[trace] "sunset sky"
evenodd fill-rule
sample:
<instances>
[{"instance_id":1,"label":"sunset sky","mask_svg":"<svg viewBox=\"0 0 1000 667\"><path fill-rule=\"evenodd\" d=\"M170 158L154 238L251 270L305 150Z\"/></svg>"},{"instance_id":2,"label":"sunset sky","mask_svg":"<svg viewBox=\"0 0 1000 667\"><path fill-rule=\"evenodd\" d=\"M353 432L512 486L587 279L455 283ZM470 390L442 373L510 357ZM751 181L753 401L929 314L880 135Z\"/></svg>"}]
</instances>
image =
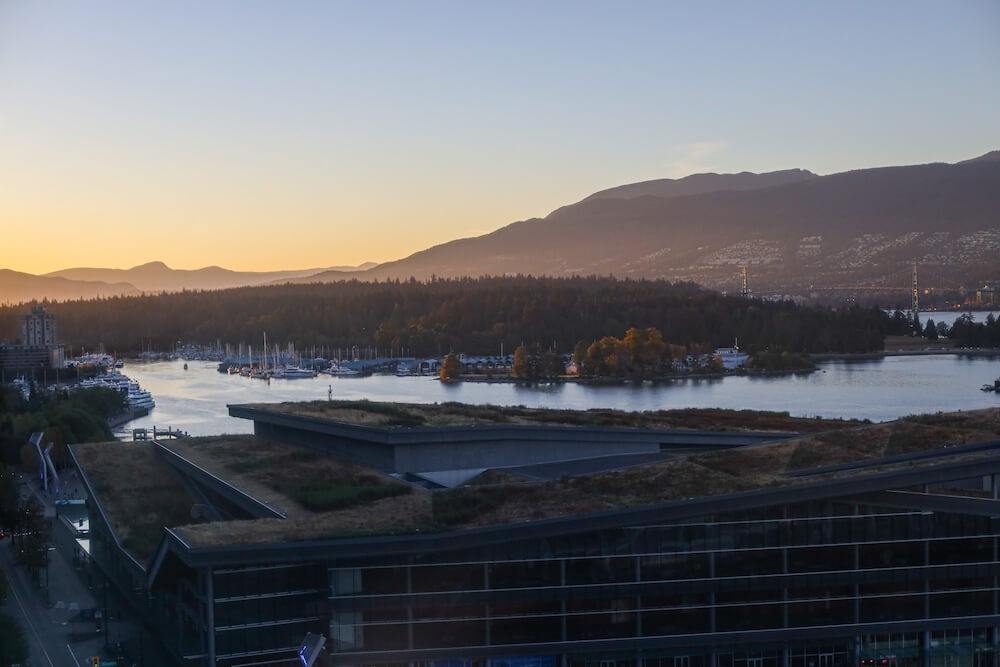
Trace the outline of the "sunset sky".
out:
<instances>
[{"instance_id":1,"label":"sunset sky","mask_svg":"<svg viewBox=\"0 0 1000 667\"><path fill-rule=\"evenodd\" d=\"M0 267L37 274L75 266L127 267L158 259L177 269L216 265L239 270L274 270L389 261L446 240L482 234L618 184L708 171L766 171L800 166L822 174L864 167L966 159L1000 147L1000 4L996 0L869 2L621 2L459 1L257 2L251 1L63 2L0 0Z\"/></svg>"}]
</instances>

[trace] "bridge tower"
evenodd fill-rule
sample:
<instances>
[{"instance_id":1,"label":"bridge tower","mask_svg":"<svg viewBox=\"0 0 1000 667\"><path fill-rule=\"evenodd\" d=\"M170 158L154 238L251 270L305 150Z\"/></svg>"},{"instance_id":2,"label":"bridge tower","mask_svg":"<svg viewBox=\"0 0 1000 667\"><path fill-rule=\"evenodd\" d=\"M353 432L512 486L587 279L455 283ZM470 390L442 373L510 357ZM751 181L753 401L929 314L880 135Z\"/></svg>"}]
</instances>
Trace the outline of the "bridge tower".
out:
<instances>
[{"instance_id":1,"label":"bridge tower","mask_svg":"<svg viewBox=\"0 0 1000 667\"><path fill-rule=\"evenodd\" d=\"M913 266L912 281L911 304L911 309L915 317L918 312L919 308L919 299L918 278L917 265L915 262Z\"/></svg>"},{"instance_id":2,"label":"bridge tower","mask_svg":"<svg viewBox=\"0 0 1000 667\"><path fill-rule=\"evenodd\" d=\"M741 287L741 296L744 298L749 298L750 294L748 283L748 278L747 267L745 264L741 269L742 284Z\"/></svg>"}]
</instances>

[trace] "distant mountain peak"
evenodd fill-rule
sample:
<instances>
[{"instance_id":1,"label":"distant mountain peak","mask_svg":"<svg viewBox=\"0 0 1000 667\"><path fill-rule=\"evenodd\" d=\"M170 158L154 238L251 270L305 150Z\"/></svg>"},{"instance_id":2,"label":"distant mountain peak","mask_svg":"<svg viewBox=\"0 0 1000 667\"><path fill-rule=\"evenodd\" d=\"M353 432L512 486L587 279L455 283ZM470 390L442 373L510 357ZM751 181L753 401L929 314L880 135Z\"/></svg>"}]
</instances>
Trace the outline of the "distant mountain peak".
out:
<instances>
[{"instance_id":1,"label":"distant mountain peak","mask_svg":"<svg viewBox=\"0 0 1000 667\"><path fill-rule=\"evenodd\" d=\"M164 270L168 271L172 269L162 261L153 261L140 265L135 266L128 270L134 271L139 270Z\"/></svg>"}]
</instances>

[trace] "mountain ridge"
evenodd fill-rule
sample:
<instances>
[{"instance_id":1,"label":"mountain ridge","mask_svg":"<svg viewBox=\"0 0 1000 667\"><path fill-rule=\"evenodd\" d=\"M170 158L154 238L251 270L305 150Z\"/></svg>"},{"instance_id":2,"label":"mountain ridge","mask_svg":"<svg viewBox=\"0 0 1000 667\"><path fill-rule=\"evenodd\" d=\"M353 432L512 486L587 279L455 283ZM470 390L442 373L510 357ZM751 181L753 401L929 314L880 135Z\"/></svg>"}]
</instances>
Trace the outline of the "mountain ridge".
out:
<instances>
[{"instance_id":1,"label":"mountain ridge","mask_svg":"<svg viewBox=\"0 0 1000 667\"><path fill-rule=\"evenodd\" d=\"M694 281L713 288L736 288L740 266L752 266L760 285L777 288L852 282L882 284L899 281L897 274L917 260L939 267L942 283L961 284L964 269L978 280L991 252L1000 253L1000 223L993 214L1000 205L1000 150L967 161L859 169L819 176L805 170L770 172L788 177L784 182L747 178L750 187L656 197L620 185L554 210L545 217L517 221L484 235L445 242L363 272L320 273L292 283L351 279L370 280L517 274L554 275L592 274ZM664 179L642 183L664 184L677 193L676 181ZM605 196L622 191L629 197ZM709 179L721 186L726 179Z\"/></svg>"},{"instance_id":2,"label":"mountain ridge","mask_svg":"<svg viewBox=\"0 0 1000 667\"><path fill-rule=\"evenodd\" d=\"M136 287L128 283L109 283L102 281L87 281L73 280L60 277L41 276L7 269L0 269L0 302L19 303L43 299L56 300L87 299L102 297L125 296L141 293Z\"/></svg>"},{"instance_id":3,"label":"mountain ridge","mask_svg":"<svg viewBox=\"0 0 1000 667\"><path fill-rule=\"evenodd\" d=\"M813 285L860 284L897 286L914 262L930 268L940 286L999 279L993 258L1000 255L1000 222L993 213L1000 208L1000 149L960 162L856 169L822 176L801 168L762 173L695 174L679 179L657 179L612 187L556 209L544 217L517 221L482 235L451 240L386 263L271 272L237 272L214 265L192 270L172 269L160 260L125 269L71 268L39 276L105 284L76 287L83 294L175 291L182 289L221 289L247 285L447 277L524 274L560 276L593 275L693 281L714 289L736 288L740 267L750 266L757 287L800 289ZM27 274L21 274L20 296L56 299L37 283L35 292L23 289ZM65 284L48 283L60 294L71 293ZM0 284L0 301L13 297Z\"/></svg>"},{"instance_id":4,"label":"mountain ridge","mask_svg":"<svg viewBox=\"0 0 1000 667\"><path fill-rule=\"evenodd\" d=\"M812 172L804 169L788 169L771 172L755 173L746 171L733 174L721 174L713 172L693 174L679 179L657 179L621 185L591 194L582 201L605 198L633 198L641 196L650 196L667 197L693 195L726 190L740 191L788 184L819 177Z\"/></svg>"},{"instance_id":5,"label":"mountain ridge","mask_svg":"<svg viewBox=\"0 0 1000 667\"><path fill-rule=\"evenodd\" d=\"M59 277L73 280L129 282L141 291L151 292L174 291L185 289L221 289L257 285L284 278L297 278L337 269L357 271L370 269L377 264L367 262L356 267L348 266L262 272L244 271L235 271L215 265L194 269L174 269L158 259L126 269L111 269L95 267L80 267L65 269L43 275L47 277Z\"/></svg>"}]
</instances>

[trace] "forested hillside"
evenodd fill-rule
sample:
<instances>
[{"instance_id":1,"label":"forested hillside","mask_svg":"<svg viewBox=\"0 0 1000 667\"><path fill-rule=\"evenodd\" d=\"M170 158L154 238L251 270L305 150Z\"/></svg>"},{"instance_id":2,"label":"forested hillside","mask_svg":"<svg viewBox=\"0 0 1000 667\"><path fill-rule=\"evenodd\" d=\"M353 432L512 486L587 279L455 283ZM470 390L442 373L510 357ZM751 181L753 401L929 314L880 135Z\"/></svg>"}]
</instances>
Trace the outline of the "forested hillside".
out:
<instances>
[{"instance_id":1,"label":"forested hillside","mask_svg":"<svg viewBox=\"0 0 1000 667\"><path fill-rule=\"evenodd\" d=\"M572 351L578 341L592 341L608 335L622 336L628 328L659 328L668 344L730 346L738 337L740 346L751 352L767 348L800 352L863 352L881 349L888 319L880 310L855 308L836 310L802 307L789 302L769 302L722 296L688 283L674 284L662 281L618 281L608 278L546 278L510 277L373 283L363 282L276 286L52 303L48 309L57 315L61 340L77 350L102 343L109 352L125 353L145 349L170 350L178 341L198 343L259 343L265 331L270 343L333 347L378 346L380 352L416 356L444 354L451 350L475 354L498 354L501 343L509 354L522 343L530 350ZM31 305L0 308L0 337L16 338L19 316Z\"/></svg>"}]
</instances>

